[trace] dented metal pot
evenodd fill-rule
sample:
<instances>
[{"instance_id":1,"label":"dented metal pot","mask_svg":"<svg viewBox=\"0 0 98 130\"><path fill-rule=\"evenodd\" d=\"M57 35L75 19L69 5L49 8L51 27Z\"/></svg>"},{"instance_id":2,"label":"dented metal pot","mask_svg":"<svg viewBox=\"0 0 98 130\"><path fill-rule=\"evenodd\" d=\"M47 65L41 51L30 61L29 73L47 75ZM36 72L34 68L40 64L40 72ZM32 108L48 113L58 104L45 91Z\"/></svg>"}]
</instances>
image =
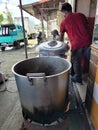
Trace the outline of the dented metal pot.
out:
<instances>
[{"instance_id":1,"label":"dented metal pot","mask_svg":"<svg viewBox=\"0 0 98 130\"><path fill-rule=\"evenodd\" d=\"M21 61L17 63L13 66L12 70L15 75L16 82L18 89L21 105L22 106L23 114L26 117L28 117L36 121L43 120L45 121L47 117L53 115L53 113L58 113L58 112L63 110L65 104L67 92L68 84L69 71L71 67L71 63L68 61L66 59L55 56L48 56L50 57L44 56L46 57L38 57L25 60Z\"/></svg>"}]
</instances>

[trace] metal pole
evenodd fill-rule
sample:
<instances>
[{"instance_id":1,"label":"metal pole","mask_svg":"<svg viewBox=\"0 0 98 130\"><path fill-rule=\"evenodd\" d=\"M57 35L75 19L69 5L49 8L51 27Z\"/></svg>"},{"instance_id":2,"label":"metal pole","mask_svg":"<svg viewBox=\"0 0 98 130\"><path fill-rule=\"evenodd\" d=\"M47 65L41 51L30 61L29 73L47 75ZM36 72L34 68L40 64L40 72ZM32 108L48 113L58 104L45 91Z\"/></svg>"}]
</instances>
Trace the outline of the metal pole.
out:
<instances>
[{"instance_id":1,"label":"metal pole","mask_svg":"<svg viewBox=\"0 0 98 130\"><path fill-rule=\"evenodd\" d=\"M43 9L40 9L41 13L41 18L42 30L42 37L44 40L44 22L43 17L44 13L43 15Z\"/></svg>"},{"instance_id":2,"label":"metal pole","mask_svg":"<svg viewBox=\"0 0 98 130\"><path fill-rule=\"evenodd\" d=\"M19 0L20 4L21 17L23 29L23 33L25 46L25 52L26 60L28 58L27 51L27 39L25 34L24 21L23 17L22 4L22 0Z\"/></svg>"}]
</instances>

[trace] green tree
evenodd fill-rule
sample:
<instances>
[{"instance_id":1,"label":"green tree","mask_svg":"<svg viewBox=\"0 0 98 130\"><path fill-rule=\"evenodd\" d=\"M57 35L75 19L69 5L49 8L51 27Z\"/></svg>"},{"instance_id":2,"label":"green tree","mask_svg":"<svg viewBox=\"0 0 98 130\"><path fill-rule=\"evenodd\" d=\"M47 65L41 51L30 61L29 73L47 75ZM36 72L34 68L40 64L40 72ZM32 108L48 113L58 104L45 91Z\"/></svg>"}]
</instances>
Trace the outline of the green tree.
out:
<instances>
[{"instance_id":1,"label":"green tree","mask_svg":"<svg viewBox=\"0 0 98 130\"><path fill-rule=\"evenodd\" d=\"M2 22L3 22L4 18L3 14L0 14L0 26Z\"/></svg>"}]
</instances>

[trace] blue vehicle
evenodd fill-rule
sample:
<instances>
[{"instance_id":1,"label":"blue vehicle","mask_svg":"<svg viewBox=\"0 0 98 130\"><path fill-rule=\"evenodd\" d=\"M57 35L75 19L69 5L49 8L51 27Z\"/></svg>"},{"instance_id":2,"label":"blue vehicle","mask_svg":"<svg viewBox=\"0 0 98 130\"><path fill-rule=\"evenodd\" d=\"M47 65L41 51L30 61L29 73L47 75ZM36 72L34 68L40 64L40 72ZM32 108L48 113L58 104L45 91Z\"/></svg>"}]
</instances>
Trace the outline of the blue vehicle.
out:
<instances>
[{"instance_id":1,"label":"blue vehicle","mask_svg":"<svg viewBox=\"0 0 98 130\"><path fill-rule=\"evenodd\" d=\"M95 24L93 34L93 38L95 42L97 40L98 42L98 24Z\"/></svg>"},{"instance_id":2,"label":"blue vehicle","mask_svg":"<svg viewBox=\"0 0 98 130\"><path fill-rule=\"evenodd\" d=\"M15 48L20 48L20 42L23 41L24 41L23 31L23 27L19 25L13 24L3 24L5 25L1 25L0 30L0 46L2 51L4 51L7 46L11 47L12 46L17 47Z\"/></svg>"}]
</instances>

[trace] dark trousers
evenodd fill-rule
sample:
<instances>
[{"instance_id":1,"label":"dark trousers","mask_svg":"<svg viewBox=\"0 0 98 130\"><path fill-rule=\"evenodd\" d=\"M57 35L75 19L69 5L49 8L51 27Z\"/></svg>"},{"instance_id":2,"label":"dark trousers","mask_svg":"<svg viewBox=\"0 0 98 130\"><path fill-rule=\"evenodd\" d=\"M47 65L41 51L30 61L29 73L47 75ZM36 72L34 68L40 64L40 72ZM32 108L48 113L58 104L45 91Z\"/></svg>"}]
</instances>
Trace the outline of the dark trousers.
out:
<instances>
[{"instance_id":1,"label":"dark trousers","mask_svg":"<svg viewBox=\"0 0 98 130\"><path fill-rule=\"evenodd\" d=\"M82 67L81 63L83 55L84 55L89 62L90 58L90 49L91 51L90 46L86 46L86 47L81 48L71 52L71 64L72 62L71 74L72 76L76 76L75 77L78 82L81 82L82 80Z\"/></svg>"}]
</instances>

